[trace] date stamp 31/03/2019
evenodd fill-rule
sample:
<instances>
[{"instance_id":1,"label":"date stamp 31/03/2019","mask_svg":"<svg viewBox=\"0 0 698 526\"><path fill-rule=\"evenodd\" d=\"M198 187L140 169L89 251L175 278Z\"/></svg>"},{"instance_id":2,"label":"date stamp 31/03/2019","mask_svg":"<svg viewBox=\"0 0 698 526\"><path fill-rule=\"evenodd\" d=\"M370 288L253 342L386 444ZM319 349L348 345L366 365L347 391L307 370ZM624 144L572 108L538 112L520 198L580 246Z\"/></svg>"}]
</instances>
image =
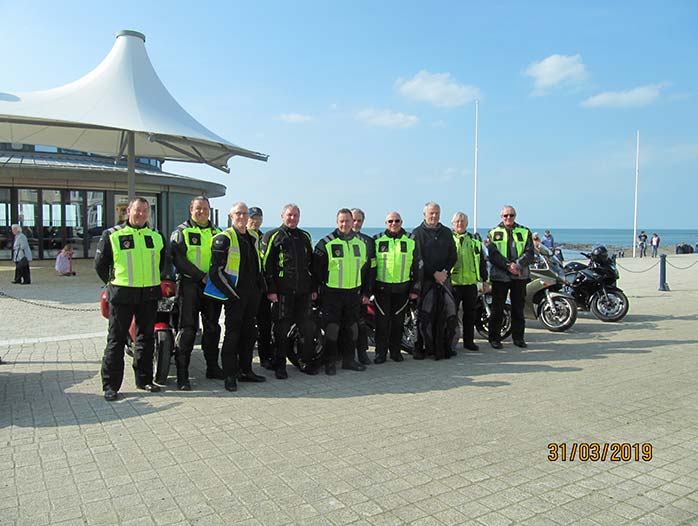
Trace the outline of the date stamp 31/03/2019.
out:
<instances>
[{"instance_id":1,"label":"date stamp 31/03/2019","mask_svg":"<svg viewBox=\"0 0 698 526\"><path fill-rule=\"evenodd\" d=\"M568 444L569 443L549 443L547 459L552 462L561 461L609 461L615 462L626 461L642 461L647 462L652 460L653 451L653 447L651 443L627 443L613 442L609 443L589 442L576 442Z\"/></svg>"}]
</instances>

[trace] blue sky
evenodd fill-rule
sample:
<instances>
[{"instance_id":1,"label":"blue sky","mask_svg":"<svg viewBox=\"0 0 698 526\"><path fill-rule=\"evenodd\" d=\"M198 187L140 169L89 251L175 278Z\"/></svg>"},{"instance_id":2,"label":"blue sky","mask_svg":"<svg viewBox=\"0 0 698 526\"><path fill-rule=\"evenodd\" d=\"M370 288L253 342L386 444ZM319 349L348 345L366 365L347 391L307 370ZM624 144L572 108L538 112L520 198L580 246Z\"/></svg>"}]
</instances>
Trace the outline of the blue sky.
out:
<instances>
[{"instance_id":1,"label":"blue sky","mask_svg":"<svg viewBox=\"0 0 698 526\"><path fill-rule=\"evenodd\" d=\"M265 209L265 225L276 224L282 204L296 201L302 208L301 226L331 226L337 208L359 206L367 212L366 226L381 226L389 209L401 212L407 226L417 225L426 200L439 201L446 224L457 209L473 215L475 98L480 99L478 227L495 225L502 204L513 203L523 224L539 228L586 227L633 228L636 130L641 131L639 229L696 228L694 206L698 193L698 30L698 3L690 1L638 2L421 2L404 1L184 2L1 2L3 63L0 69L0 92L27 91L57 87L88 73L107 55L119 29L143 31L150 58L164 83L181 105L211 130L239 145L271 155L268 164L233 157L230 176L204 166L166 162L165 170L223 183L228 187L227 197L213 201L223 211L238 199Z\"/></svg>"}]
</instances>

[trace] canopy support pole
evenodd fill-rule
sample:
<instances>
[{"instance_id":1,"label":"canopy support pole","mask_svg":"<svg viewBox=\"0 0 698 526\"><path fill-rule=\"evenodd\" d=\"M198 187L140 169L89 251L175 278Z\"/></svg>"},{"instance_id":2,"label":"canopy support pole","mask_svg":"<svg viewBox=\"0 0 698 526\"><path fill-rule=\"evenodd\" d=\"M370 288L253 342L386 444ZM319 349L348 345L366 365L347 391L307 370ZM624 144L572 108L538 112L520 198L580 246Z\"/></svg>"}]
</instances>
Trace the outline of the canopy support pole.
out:
<instances>
[{"instance_id":1,"label":"canopy support pole","mask_svg":"<svg viewBox=\"0 0 698 526\"><path fill-rule=\"evenodd\" d=\"M127 133L128 147L127 145L128 153L128 162L127 160L128 172L127 178L128 186L128 197L129 203L135 196L135 131L128 131Z\"/></svg>"}]
</instances>

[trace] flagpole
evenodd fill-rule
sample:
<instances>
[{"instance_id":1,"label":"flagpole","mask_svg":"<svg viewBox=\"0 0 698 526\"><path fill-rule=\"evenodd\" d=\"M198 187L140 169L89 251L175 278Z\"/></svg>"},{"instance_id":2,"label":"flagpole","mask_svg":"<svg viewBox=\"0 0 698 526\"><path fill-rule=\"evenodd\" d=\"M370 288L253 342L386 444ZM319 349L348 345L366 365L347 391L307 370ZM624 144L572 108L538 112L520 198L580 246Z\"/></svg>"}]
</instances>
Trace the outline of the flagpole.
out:
<instances>
[{"instance_id":1,"label":"flagpole","mask_svg":"<svg viewBox=\"0 0 698 526\"><path fill-rule=\"evenodd\" d=\"M636 153L635 182L634 209L634 216L633 239L632 245L633 249L632 253L634 258L636 257L637 239L637 226L638 204L638 196L639 174L639 159L640 137L640 132L638 128L637 132Z\"/></svg>"},{"instance_id":2,"label":"flagpole","mask_svg":"<svg viewBox=\"0 0 698 526\"><path fill-rule=\"evenodd\" d=\"M473 231L474 235L477 235L477 220L478 216L477 213L478 191L478 128L479 106L479 102L476 98L475 103L475 150L474 173L474 197L473 220Z\"/></svg>"}]
</instances>

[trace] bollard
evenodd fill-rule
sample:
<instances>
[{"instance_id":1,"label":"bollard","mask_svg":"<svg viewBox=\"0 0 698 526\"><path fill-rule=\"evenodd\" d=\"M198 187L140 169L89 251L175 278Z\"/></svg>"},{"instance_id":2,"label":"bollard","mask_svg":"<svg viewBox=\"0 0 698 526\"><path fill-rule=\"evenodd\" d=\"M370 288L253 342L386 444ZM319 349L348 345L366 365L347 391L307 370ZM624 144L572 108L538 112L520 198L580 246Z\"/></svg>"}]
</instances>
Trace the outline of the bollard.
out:
<instances>
[{"instance_id":1,"label":"bollard","mask_svg":"<svg viewBox=\"0 0 698 526\"><path fill-rule=\"evenodd\" d=\"M666 254L660 254L660 261L659 270L660 268L659 277L659 291L670 291L668 284L666 282Z\"/></svg>"}]
</instances>

